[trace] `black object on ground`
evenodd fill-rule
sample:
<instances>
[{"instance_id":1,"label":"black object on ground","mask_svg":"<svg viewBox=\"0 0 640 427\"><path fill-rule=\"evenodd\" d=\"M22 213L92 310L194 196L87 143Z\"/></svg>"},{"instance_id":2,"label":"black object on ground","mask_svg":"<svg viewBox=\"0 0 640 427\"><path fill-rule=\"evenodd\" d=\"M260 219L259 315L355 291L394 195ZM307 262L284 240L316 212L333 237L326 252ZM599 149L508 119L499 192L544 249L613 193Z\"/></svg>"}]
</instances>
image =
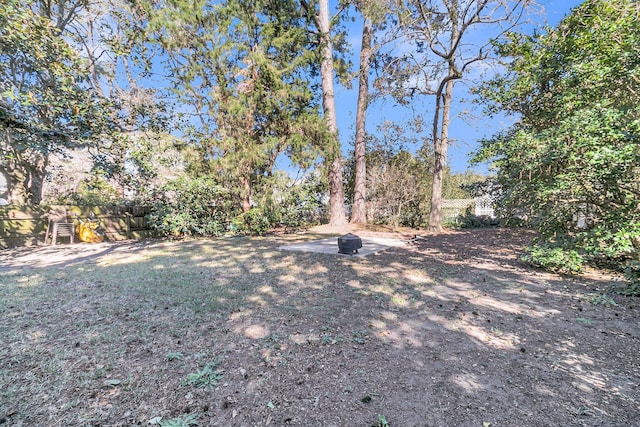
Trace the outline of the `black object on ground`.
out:
<instances>
[{"instance_id":1,"label":"black object on ground","mask_svg":"<svg viewBox=\"0 0 640 427\"><path fill-rule=\"evenodd\" d=\"M338 238L338 245L339 249L338 253L343 254L353 255L358 253L358 249L362 248L362 242L361 238L351 233L349 233Z\"/></svg>"}]
</instances>

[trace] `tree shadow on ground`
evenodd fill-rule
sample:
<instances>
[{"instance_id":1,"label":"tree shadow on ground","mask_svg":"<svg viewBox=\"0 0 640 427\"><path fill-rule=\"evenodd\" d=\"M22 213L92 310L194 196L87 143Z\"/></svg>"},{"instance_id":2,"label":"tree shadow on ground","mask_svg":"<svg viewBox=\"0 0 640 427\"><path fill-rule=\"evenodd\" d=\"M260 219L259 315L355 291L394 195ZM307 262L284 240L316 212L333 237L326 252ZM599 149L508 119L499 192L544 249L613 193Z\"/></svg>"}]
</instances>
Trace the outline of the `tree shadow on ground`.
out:
<instances>
[{"instance_id":1,"label":"tree shadow on ground","mask_svg":"<svg viewBox=\"0 0 640 427\"><path fill-rule=\"evenodd\" d=\"M633 425L640 416L637 357L640 350L638 298L614 298L607 294L608 278L564 278L528 268L517 261L517 252L532 235L513 230L479 230L432 236L366 258L276 251L285 240L279 237L181 242L154 242L142 247L122 248L78 262L11 272L2 278L2 311L0 360L10 362L1 370L2 402L0 416L24 424L96 422L103 424L146 424L153 416L173 417L189 413L198 415L201 425L371 425L383 414L394 426L505 425ZM223 377L215 389L184 386L184 378L216 359Z\"/></svg>"}]
</instances>

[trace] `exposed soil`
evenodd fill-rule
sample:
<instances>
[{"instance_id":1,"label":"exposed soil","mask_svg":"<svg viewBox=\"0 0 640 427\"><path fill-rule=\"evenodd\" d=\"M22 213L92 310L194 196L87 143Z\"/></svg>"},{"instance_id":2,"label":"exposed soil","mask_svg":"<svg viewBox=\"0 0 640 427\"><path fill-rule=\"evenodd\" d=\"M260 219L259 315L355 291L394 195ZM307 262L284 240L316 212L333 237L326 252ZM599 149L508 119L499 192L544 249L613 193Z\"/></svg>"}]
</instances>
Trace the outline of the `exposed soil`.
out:
<instances>
[{"instance_id":1,"label":"exposed soil","mask_svg":"<svg viewBox=\"0 0 640 427\"><path fill-rule=\"evenodd\" d=\"M263 238L176 242L127 242L92 246L80 245L0 251L0 425L24 426L59 425L147 425L190 415L202 426L380 426L386 419L390 426L640 426L640 298L623 297L610 292L618 278L595 270L581 277L562 277L527 267L516 258L533 234L522 230L488 229L425 235L404 246L366 257L284 252L274 250L281 244L318 237L319 229L303 234L271 236ZM188 377L208 365L217 371L208 388L188 384ZM381 230L359 229L359 233L377 234ZM416 233L406 229L403 237Z\"/></svg>"}]
</instances>

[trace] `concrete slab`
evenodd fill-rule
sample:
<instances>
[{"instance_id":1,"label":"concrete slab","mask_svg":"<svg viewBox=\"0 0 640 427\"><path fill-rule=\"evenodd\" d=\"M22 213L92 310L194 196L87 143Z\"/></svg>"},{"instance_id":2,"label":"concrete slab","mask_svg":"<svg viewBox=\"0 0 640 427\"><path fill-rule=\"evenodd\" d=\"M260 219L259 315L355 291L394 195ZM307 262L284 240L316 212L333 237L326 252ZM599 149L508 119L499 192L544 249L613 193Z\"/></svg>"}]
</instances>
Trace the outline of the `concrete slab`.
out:
<instances>
[{"instance_id":1,"label":"concrete slab","mask_svg":"<svg viewBox=\"0 0 640 427\"><path fill-rule=\"evenodd\" d=\"M405 245L408 241L398 239L360 236L361 238L363 247L359 250L357 254L351 255L338 254L338 248L337 237L311 241L307 242L283 246L277 248L278 250L287 251L308 252L330 254L345 256L365 256L391 248Z\"/></svg>"}]
</instances>

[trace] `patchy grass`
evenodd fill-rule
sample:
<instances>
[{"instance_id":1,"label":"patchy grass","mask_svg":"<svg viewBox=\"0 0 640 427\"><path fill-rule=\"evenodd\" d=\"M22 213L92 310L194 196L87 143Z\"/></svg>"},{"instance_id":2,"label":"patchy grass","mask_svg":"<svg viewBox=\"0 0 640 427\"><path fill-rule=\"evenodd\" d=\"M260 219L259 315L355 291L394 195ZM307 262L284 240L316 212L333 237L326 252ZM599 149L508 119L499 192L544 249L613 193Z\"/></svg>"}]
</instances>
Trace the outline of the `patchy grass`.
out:
<instances>
[{"instance_id":1,"label":"patchy grass","mask_svg":"<svg viewBox=\"0 0 640 427\"><path fill-rule=\"evenodd\" d=\"M381 425L632 425L640 416L638 298L611 297L605 293L611 279L600 275L569 279L531 269L518 262L518 250L527 244L529 234L502 230L479 230L434 236L366 258L276 251L285 237L175 242L134 242L3 251L0 258L0 424L13 425L302 425Z\"/></svg>"}]
</instances>

